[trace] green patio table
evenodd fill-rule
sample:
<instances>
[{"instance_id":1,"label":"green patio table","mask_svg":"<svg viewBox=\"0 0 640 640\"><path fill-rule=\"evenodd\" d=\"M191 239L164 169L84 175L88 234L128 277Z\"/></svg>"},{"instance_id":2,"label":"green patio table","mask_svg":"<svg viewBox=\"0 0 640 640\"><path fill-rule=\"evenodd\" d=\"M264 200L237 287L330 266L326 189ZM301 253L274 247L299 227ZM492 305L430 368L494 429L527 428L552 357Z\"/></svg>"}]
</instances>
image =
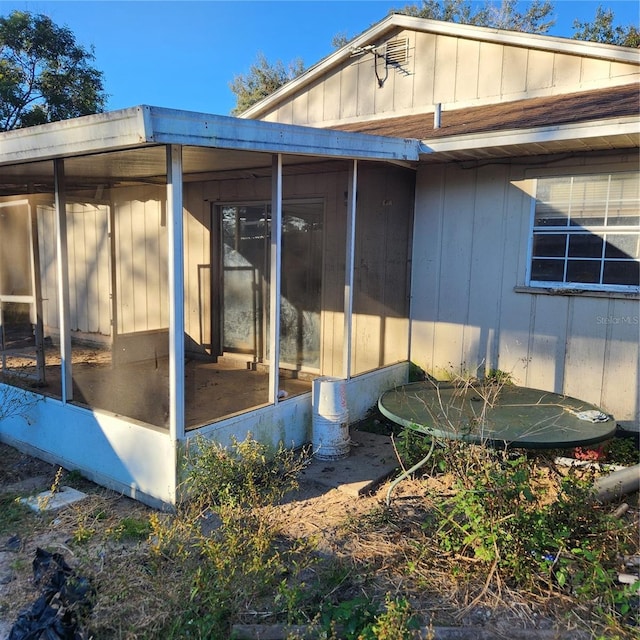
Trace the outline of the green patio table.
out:
<instances>
[{"instance_id":1,"label":"green patio table","mask_svg":"<svg viewBox=\"0 0 640 640\"><path fill-rule=\"evenodd\" d=\"M430 457L437 439L452 439L474 444L484 444L532 449L569 448L594 445L612 438L616 430L616 421L596 406L569 396L510 384L461 385L431 381L406 384L383 393L377 402L381 413L391 420L431 438L432 446L426 457L403 474L392 483L387 498L388 503L391 492L397 483L424 465Z\"/></svg>"}]
</instances>

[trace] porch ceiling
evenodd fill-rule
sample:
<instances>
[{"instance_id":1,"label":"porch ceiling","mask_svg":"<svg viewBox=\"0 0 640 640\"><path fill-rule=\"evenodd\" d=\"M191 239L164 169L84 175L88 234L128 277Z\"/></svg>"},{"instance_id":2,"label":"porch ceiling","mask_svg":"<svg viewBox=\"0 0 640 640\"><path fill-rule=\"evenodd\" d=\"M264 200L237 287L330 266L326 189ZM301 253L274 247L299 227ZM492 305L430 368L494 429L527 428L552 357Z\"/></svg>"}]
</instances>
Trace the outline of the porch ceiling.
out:
<instances>
[{"instance_id":1,"label":"porch ceiling","mask_svg":"<svg viewBox=\"0 0 640 640\"><path fill-rule=\"evenodd\" d=\"M166 156L164 146L157 145L86 156L74 156L65 159L65 174L68 188L72 190L90 187L123 185L140 182L166 184ZM186 146L183 150L183 173L185 182L207 179L228 179L270 176L272 169L272 155L267 153ZM52 161L41 161L0 166L0 195L48 192L52 193L54 189ZM346 168L346 160L321 158L295 155L283 155L283 174L314 172L318 174L323 172Z\"/></svg>"}]
</instances>

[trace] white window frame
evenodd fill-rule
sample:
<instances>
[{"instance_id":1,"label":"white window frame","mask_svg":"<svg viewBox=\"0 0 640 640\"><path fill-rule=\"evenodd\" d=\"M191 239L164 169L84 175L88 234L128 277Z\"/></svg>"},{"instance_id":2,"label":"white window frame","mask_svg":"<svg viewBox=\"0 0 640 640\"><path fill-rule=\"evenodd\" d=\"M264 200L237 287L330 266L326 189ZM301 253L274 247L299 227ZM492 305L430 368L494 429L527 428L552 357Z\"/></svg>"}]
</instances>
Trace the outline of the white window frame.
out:
<instances>
[{"instance_id":1,"label":"white window frame","mask_svg":"<svg viewBox=\"0 0 640 640\"><path fill-rule=\"evenodd\" d=\"M640 224L607 226L607 212L609 205L609 193L607 197L604 214L604 224L579 226L572 225L569 219L566 225L549 226L549 227L536 226L536 215L540 182L545 180L565 178L569 184L573 185L575 178L585 179L585 174L569 174L565 175L550 175L535 179L534 195L532 199L528 243L526 274L526 286L534 288L573 291L618 292L637 295L640 291L639 285L615 284L602 283L605 264L613 262L630 261L626 259L607 257L605 253L607 244L606 240L607 234L624 235L630 235L636 238L636 246L640 245ZM604 238L602 253L600 257L595 258L572 258L600 263L600 283L593 283L572 281L567 279L567 268L572 259L568 254L569 240L571 236L584 235L586 232ZM548 259L563 260L564 265L563 274L563 280L540 280L533 277L533 260L546 258L542 256L534 256L534 240L536 236L549 236L551 235L564 235L566 239L564 256L547 256ZM601 178L608 175L609 182L617 172L604 172L591 175L595 178ZM618 173L635 174L640 177L637 171L626 171ZM640 267L640 260L635 258L634 262Z\"/></svg>"}]
</instances>

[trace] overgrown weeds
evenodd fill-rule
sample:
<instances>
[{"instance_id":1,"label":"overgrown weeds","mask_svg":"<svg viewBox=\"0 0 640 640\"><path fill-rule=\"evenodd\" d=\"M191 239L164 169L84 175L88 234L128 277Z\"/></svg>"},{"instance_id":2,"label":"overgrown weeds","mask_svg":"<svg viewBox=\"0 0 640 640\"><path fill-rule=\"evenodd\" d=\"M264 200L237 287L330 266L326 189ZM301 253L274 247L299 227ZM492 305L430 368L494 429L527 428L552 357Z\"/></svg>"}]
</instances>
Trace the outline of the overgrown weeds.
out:
<instances>
[{"instance_id":1,"label":"overgrown weeds","mask_svg":"<svg viewBox=\"0 0 640 640\"><path fill-rule=\"evenodd\" d=\"M429 625L477 624L501 616L522 627L534 627L545 617L560 628L582 628L596 637L631 638L637 621L637 585L622 585L616 580L623 556L638 555L636 504L622 517L613 517L614 506L597 504L591 491L595 470L556 468L548 457L455 442L439 445L421 477L409 479L389 508L377 497L364 498L331 527L314 508L293 511L315 519L317 534L298 534L281 511L307 460L305 451L272 450L249 438L225 448L200 438L185 454L182 497L174 514L151 512L132 503L120 512L121 499L95 495L41 524L41 529L72 531L65 544L80 574L89 576L96 591L95 607L87 621L88 632L99 638L230 638L234 623L311 624L328 640L405 640L428 637ZM428 439L408 431L395 441L400 455L430 445ZM10 530L23 518L36 519L8 498L1 505Z\"/></svg>"}]
</instances>

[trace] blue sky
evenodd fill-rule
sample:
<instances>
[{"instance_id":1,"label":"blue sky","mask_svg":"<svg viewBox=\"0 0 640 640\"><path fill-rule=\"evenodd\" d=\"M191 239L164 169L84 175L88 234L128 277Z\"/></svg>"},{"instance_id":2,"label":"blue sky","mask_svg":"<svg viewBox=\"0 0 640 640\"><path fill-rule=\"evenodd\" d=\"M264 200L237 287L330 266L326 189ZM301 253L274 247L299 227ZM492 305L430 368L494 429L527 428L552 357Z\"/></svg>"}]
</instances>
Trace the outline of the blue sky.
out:
<instances>
[{"instance_id":1,"label":"blue sky","mask_svg":"<svg viewBox=\"0 0 640 640\"><path fill-rule=\"evenodd\" d=\"M238 73L246 73L260 51L271 61L279 59L286 63L300 57L308 67L332 52L331 39L340 32L352 38L386 16L389 10L411 4L410 0L394 0L252 1L99 1L18 1L0 0L0 15L6 15L15 9L47 14L59 25L69 27L83 46L94 47L95 64L104 74L109 110L144 104L227 115L236 103L228 84ZM592 21L598 4L613 9L618 24L639 24L638 0L601 1L581 0L554 0L556 23L549 35L572 37L574 20Z\"/></svg>"}]
</instances>

